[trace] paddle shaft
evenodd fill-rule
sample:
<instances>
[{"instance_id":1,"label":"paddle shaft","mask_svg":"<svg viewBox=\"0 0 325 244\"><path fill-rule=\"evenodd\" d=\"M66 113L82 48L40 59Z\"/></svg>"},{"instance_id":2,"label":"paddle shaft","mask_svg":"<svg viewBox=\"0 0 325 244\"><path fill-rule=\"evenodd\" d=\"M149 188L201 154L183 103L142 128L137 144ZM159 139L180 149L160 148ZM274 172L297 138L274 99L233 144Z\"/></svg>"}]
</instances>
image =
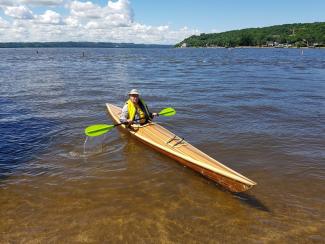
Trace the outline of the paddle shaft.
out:
<instances>
[{"instance_id":1,"label":"paddle shaft","mask_svg":"<svg viewBox=\"0 0 325 244\"><path fill-rule=\"evenodd\" d=\"M114 124L114 126L125 125L129 124L127 123L129 122L126 122L122 123ZM141 118L137 119L132 121L132 122L139 121L143 119ZM159 114L156 115L159 116Z\"/></svg>"},{"instance_id":2,"label":"paddle shaft","mask_svg":"<svg viewBox=\"0 0 325 244\"><path fill-rule=\"evenodd\" d=\"M127 125L130 123L128 122L122 122L124 123L119 123L111 125L103 124L101 124L89 126L85 129L85 134L88 136L98 136L108 132L113 128L120 125ZM154 113L156 114L154 115L158 117L160 115L170 117L168 116L172 116L176 114L176 111L172 108L168 107L163 109L158 113ZM138 118L140 119L133 120L132 123L136 121L138 121L143 119L145 118ZM149 119L146 118L147 122Z\"/></svg>"}]
</instances>

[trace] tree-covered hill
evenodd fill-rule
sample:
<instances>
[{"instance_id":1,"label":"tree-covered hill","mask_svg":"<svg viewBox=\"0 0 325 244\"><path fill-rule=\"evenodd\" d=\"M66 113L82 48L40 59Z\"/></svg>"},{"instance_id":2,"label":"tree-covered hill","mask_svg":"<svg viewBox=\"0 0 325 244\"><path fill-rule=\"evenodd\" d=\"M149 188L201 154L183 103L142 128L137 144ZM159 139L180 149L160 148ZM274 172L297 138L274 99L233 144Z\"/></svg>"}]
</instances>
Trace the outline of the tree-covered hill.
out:
<instances>
[{"instance_id":1,"label":"tree-covered hill","mask_svg":"<svg viewBox=\"0 0 325 244\"><path fill-rule=\"evenodd\" d=\"M317 22L313 23L302 23L278 25L260 28L250 28L246 29L229 31L220 33L205 34L203 33L198 36L194 35L185 39L181 42L175 45L177 47L217 47L215 46L224 47L249 46L265 46L288 47L325 46L325 22Z\"/></svg>"}]
</instances>

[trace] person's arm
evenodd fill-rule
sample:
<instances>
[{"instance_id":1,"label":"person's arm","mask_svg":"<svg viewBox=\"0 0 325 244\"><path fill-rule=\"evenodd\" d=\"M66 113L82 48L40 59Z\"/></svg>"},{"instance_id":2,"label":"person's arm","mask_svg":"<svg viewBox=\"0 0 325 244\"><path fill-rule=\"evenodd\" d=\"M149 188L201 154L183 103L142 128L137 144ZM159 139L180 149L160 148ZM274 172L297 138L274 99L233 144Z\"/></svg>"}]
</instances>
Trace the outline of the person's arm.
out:
<instances>
[{"instance_id":1,"label":"person's arm","mask_svg":"<svg viewBox=\"0 0 325 244\"><path fill-rule=\"evenodd\" d=\"M150 115L150 119L152 119L159 116L159 114L154 112L155 113L150 112L148 108L148 110Z\"/></svg>"},{"instance_id":2,"label":"person's arm","mask_svg":"<svg viewBox=\"0 0 325 244\"><path fill-rule=\"evenodd\" d=\"M127 104L125 104L122 109L122 112L120 116L120 122L123 123L128 122L128 108Z\"/></svg>"},{"instance_id":3,"label":"person's arm","mask_svg":"<svg viewBox=\"0 0 325 244\"><path fill-rule=\"evenodd\" d=\"M157 116L159 115L156 113L154 113L150 112L150 111L147 105L143 105L147 107L146 108L149 113L149 119L152 119Z\"/></svg>"}]
</instances>

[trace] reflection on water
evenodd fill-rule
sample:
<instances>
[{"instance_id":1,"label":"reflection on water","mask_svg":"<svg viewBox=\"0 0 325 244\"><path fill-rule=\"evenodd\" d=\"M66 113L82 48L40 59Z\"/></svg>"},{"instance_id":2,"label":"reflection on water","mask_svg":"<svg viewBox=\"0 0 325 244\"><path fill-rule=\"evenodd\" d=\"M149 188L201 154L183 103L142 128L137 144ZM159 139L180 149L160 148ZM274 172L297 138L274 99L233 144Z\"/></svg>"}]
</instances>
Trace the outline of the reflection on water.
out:
<instances>
[{"instance_id":1,"label":"reflection on water","mask_svg":"<svg viewBox=\"0 0 325 244\"><path fill-rule=\"evenodd\" d=\"M324 148L325 144L324 124L325 114L325 60L324 50L305 50L303 57L296 49L234 49L230 52L225 49L97 49L41 49L37 56L34 49L1 49L0 75L0 129L1 135L0 156L0 242L189 242L324 242L325 162ZM116 129L99 138L88 141L84 149L84 128L90 124L109 123L104 102L122 105L130 88L138 88L154 112L166 107L175 107L178 113L172 118L158 118L160 123L213 157L257 182L257 186L247 193L232 194L196 173L149 148Z\"/></svg>"}]
</instances>

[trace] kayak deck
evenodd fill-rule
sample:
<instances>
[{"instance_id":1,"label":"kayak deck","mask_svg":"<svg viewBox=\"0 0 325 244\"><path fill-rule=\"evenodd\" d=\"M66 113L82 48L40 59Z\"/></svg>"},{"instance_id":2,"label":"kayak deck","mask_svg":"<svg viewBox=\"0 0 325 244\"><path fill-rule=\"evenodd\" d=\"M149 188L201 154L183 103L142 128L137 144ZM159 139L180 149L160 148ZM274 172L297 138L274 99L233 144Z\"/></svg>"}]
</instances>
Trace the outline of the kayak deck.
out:
<instances>
[{"instance_id":1,"label":"kayak deck","mask_svg":"<svg viewBox=\"0 0 325 244\"><path fill-rule=\"evenodd\" d=\"M204 176L218 183L227 189L233 192L242 192L249 189L256 184L255 182L238 173L222 164L201 151L163 127L153 122L151 122L143 126L135 125L128 127L122 125L123 129L128 131L138 139L144 143L152 147L156 150L176 160L182 164L198 172ZM121 108L108 103L106 104L109 114L116 123L119 123L119 117L121 113Z\"/></svg>"}]
</instances>

